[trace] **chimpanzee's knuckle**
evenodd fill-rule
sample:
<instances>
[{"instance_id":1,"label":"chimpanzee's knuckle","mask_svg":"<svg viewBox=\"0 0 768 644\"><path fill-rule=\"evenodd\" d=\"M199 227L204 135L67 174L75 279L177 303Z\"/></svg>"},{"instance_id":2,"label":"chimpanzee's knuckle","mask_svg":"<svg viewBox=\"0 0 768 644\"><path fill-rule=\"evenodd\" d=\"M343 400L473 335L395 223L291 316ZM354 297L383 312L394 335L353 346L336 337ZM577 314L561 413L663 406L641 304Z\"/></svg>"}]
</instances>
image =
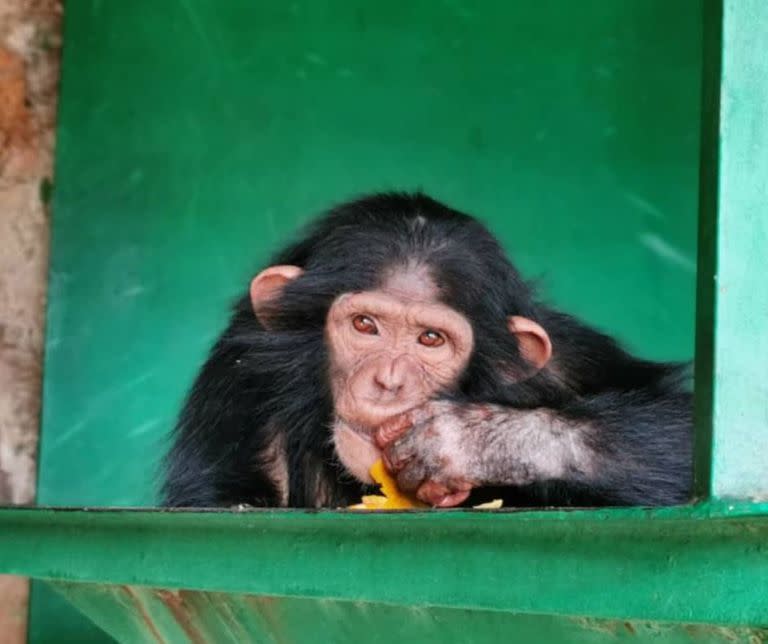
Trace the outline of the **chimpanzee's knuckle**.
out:
<instances>
[{"instance_id":1,"label":"chimpanzee's knuckle","mask_svg":"<svg viewBox=\"0 0 768 644\"><path fill-rule=\"evenodd\" d=\"M395 443L391 446L385 452L388 461L392 468L399 469L405 465L412 456L412 451L408 449L404 445Z\"/></svg>"},{"instance_id":2,"label":"chimpanzee's knuckle","mask_svg":"<svg viewBox=\"0 0 768 644\"><path fill-rule=\"evenodd\" d=\"M397 478L398 486L405 491L413 491L419 487L426 477L425 469L420 462L414 461L398 473Z\"/></svg>"}]
</instances>

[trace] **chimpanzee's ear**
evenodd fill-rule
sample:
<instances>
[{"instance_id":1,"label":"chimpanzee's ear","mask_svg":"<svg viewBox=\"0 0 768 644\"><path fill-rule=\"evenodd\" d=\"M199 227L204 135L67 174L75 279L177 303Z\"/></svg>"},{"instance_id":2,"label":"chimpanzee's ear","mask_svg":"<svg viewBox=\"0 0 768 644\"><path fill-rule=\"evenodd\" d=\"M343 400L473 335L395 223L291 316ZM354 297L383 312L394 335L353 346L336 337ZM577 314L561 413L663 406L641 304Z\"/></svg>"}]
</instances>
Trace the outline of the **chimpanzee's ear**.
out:
<instances>
[{"instance_id":1,"label":"chimpanzee's ear","mask_svg":"<svg viewBox=\"0 0 768 644\"><path fill-rule=\"evenodd\" d=\"M252 281L250 287L250 299L255 314L261 323L268 327L263 314L264 304L277 297L289 282L297 278L303 273L303 269L290 265L278 265L267 268L258 274Z\"/></svg>"},{"instance_id":2,"label":"chimpanzee's ear","mask_svg":"<svg viewBox=\"0 0 768 644\"><path fill-rule=\"evenodd\" d=\"M549 336L542 326L530 319L519 316L509 316L508 321L508 328L517 338L521 355L526 361L538 370L544 367L550 360L552 353L552 345Z\"/></svg>"}]
</instances>

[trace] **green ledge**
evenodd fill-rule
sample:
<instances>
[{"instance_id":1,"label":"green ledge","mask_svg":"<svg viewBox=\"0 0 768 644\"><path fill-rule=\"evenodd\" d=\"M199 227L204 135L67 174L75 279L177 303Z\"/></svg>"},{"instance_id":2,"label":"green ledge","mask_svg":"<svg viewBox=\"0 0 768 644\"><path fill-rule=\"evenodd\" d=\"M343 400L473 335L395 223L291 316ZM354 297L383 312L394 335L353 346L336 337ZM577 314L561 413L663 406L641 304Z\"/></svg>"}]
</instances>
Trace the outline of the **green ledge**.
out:
<instances>
[{"instance_id":1,"label":"green ledge","mask_svg":"<svg viewBox=\"0 0 768 644\"><path fill-rule=\"evenodd\" d=\"M75 582L331 600L350 600L392 605L453 608L627 620L643 620L760 626L768 626L768 504L720 503L677 508L515 512L456 511L381 513L282 511L218 512L123 510L9 509L0 511L0 571L63 582Z\"/></svg>"}]
</instances>

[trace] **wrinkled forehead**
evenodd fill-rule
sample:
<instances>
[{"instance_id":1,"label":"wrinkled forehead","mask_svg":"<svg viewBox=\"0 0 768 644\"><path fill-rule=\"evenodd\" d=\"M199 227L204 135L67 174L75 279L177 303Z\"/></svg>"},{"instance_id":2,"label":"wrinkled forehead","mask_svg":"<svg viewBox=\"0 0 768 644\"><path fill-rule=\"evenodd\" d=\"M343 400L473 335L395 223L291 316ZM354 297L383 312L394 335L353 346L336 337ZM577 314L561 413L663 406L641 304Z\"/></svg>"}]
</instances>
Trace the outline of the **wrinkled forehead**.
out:
<instances>
[{"instance_id":1,"label":"wrinkled forehead","mask_svg":"<svg viewBox=\"0 0 768 644\"><path fill-rule=\"evenodd\" d=\"M392 292L377 289L366 291L346 293L336 298L329 312L331 316L345 316L353 314L371 314L379 317L391 319L425 319L450 321L459 320L464 320L464 316L447 305L440 302L428 301L423 301L402 295L396 291Z\"/></svg>"}]
</instances>

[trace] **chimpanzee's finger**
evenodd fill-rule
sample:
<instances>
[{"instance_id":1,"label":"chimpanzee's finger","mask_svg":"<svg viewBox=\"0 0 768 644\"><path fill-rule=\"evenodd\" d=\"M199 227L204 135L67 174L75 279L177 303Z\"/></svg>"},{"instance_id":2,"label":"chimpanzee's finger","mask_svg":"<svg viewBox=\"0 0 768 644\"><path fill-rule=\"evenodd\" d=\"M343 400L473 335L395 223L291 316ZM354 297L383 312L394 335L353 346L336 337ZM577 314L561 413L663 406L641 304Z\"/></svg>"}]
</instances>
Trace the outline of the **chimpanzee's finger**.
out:
<instances>
[{"instance_id":1,"label":"chimpanzee's finger","mask_svg":"<svg viewBox=\"0 0 768 644\"><path fill-rule=\"evenodd\" d=\"M375 436L376 443L380 448L384 448L407 432L413 426L413 421L410 412L406 412L388 420L377 429Z\"/></svg>"},{"instance_id":2,"label":"chimpanzee's finger","mask_svg":"<svg viewBox=\"0 0 768 644\"><path fill-rule=\"evenodd\" d=\"M470 493L469 491L458 492L452 493L444 497L435 504L435 507L448 508L457 506L464 502L469 497Z\"/></svg>"},{"instance_id":3,"label":"chimpanzee's finger","mask_svg":"<svg viewBox=\"0 0 768 644\"><path fill-rule=\"evenodd\" d=\"M444 483L429 479L420 486L417 492L417 497L421 500L435 507L453 507L458 505L467 499L473 486L468 481L462 480L451 480Z\"/></svg>"},{"instance_id":4,"label":"chimpanzee's finger","mask_svg":"<svg viewBox=\"0 0 768 644\"><path fill-rule=\"evenodd\" d=\"M415 443L411 435L407 435L387 445L383 450L382 455L389 471L396 472L402 469L415 456Z\"/></svg>"},{"instance_id":5,"label":"chimpanzee's finger","mask_svg":"<svg viewBox=\"0 0 768 644\"><path fill-rule=\"evenodd\" d=\"M444 485L434 480L430 479L422 483L418 488L416 495L420 500L433 506L437 506L439 502L449 494L449 489Z\"/></svg>"}]
</instances>

